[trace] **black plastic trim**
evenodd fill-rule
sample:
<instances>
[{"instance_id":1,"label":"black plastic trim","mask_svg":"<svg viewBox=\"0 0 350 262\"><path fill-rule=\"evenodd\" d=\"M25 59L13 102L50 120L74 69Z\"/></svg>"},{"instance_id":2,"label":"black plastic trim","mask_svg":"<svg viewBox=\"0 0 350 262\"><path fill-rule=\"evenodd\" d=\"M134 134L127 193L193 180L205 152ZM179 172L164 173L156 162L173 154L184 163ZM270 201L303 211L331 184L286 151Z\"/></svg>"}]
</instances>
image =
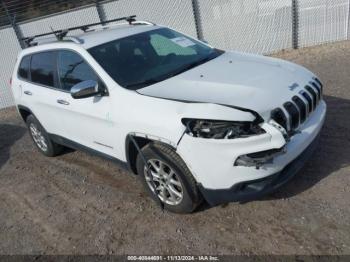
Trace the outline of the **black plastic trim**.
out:
<instances>
[{"instance_id":1,"label":"black plastic trim","mask_svg":"<svg viewBox=\"0 0 350 262\"><path fill-rule=\"evenodd\" d=\"M292 99L295 104L296 104L299 109L300 115L300 124L304 123L307 117L307 106L300 97L296 96L295 95Z\"/></svg>"},{"instance_id":2,"label":"black plastic trim","mask_svg":"<svg viewBox=\"0 0 350 262\"><path fill-rule=\"evenodd\" d=\"M138 175L137 173L136 166L133 166L133 160L129 158L131 156L133 152L130 153L130 150L134 144L135 141L142 150L142 147L151 142L154 142L163 143L163 142L151 139L148 137L133 135L132 131L131 133L128 134L125 139L125 145L126 163L129 170L129 171L136 175ZM176 151L176 147L175 149L172 145L165 143L164 144ZM142 141L138 140L140 139L144 140ZM134 142L131 140L134 139ZM135 148L136 150L138 149L136 148Z\"/></svg>"},{"instance_id":3,"label":"black plastic trim","mask_svg":"<svg viewBox=\"0 0 350 262\"><path fill-rule=\"evenodd\" d=\"M70 148L86 152L88 153L102 158L113 162L125 169L129 169L126 167L128 167L127 162L125 162L116 158L106 154L90 148L65 138L58 135L53 134L49 134L50 138L56 143Z\"/></svg>"},{"instance_id":4,"label":"black plastic trim","mask_svg":"<svg viewBox=\"0 0 350 262\"><path fill-rule=\"evenodd\" d=\"M314 89L311 87L307 85L306 87L305 85L305 89L311 94L313 101L313 106L314 110L316 109L318 102L318 97Z\"/></svg>"},{"instance_id":5,"label":"black plastic trim","mask_svg":"<svg viewBox=\"0 0 350 262\"><path fill-rule=\"evenodd\" d=\"M302 91L301 94L307 101L308 103L308 114L309 114L314 111L315 108L313 107L313 103L312 99L310 95L304 91Z\"/></svg>"},{"instance_id":6,"label":"black plastic trim","mask_svg":"<svg viewBox=\"0 0 350 262\"><path fill-rule=\"evenodd\" d=\"M18 104L17 107L18 111L22 110L26 111L35 116L33 113L28 107ZM26 120L22 118L24 122Z\"/></svg>"},{"instance_id":7,"label":"black plastic trim","mask_svg":"<svg viewBox=\"0 0 350 262\"><path fill-rule=\"evenodd\" d=\"M298 109L292 102L288 101L289 102L284 103L284 107L290 116L291 124L291 128L292 130L296 129L299 125L300 119L299 111Z\"/></svg>"},{"instance_id":8,"label":"black plastic trim","mask_svg":"<svg viewBox=\"0 0 350 262\"><path fill-rule=\"evenodd\" d=\"M318 100L321 100L322 96L321 90L319 86L314 82L311 83L313 87L317 90L318 94Z\"/></svg>"},{"instance_id":9,"label":"black plastic trim","mask_svg":"<svg viewBox=\"0 0 350 262\"><path fill-rule=\"evenodd\" d=\"M284 128L286 131L287 129L287 118L285 114L281 108L277 108L273 110L272 110L271 114L271 118Z\"/></svg>"},{"instance_id":10,"label":"black plastic trim","mask_svg":"<svg viewBox=\"0 0 350 262\"><path fill-rule=\"evenodd\" d=\"M133 168L131 164L130 153L130 146L132 142L130 138L130 134L129 136L128 134L125 140L125 148L126 160L127 160L126 162L128 170L132 172L133 174L137 175L136 169Z\"/></svg>"},{"instance_id":11,"label":"black plastic trim","mask_svg":"<svg viewBox=\"0 0 350 262\"><path fill-rule=\"evenodd\" d=\"M320 88L323 95L323 85L321 81L316 77L314 79L320 86Z\"/></svg>"}]
</instances>

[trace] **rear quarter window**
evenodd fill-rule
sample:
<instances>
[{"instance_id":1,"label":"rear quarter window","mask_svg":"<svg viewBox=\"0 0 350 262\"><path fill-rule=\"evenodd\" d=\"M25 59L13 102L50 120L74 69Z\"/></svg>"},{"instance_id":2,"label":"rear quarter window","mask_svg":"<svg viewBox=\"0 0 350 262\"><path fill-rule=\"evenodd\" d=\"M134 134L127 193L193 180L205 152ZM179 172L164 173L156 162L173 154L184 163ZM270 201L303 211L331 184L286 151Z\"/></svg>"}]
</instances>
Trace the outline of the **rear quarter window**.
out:
<instances>
[{"instance_id":1,"label":"rear quarter window","mask_svg":"<svg viewBox=\"0 0 350 262\"><path fill-rule=\"evenodd\" d=\"M54 52L44 52L40 53L37 53L32 55L30 70L31 72L31 81L35 83L51 87L55 86L56 57L56 53Z\"/></svg>"},{"instance_id":2,"label":"rear quarter window","mask_svg":"<svg viewBox=\"0 0 350 262\"><path fill-rule=\"evenodd\" d=\"M23 57L20 63L18 70L18 77L25 80L30 80L30 74L29 70L30 66L30 61L31 57L30 56L26 56L24 57Z\"/></svg>"}]
</instances>

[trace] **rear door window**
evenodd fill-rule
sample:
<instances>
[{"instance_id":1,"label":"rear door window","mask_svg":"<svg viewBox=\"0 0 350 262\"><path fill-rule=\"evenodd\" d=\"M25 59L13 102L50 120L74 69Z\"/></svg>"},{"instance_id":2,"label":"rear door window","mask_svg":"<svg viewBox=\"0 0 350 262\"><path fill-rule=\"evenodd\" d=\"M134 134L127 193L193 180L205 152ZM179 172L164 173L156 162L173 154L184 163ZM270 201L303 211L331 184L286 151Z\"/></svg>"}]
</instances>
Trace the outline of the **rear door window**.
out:
<instances>
[{"instance_id":1,"label":"rear door window","mask_svg":"<svg viewBox=\"0 0 350 262\"><path fill-rule=\"evenodd\" d=\"M18 72L18 76L22 79L26 80L30 80L30 74L29 70L30 66L30 61L31 57L29 56L24 56L22 60L19 67Z\"/></svg>"},{"instance_id":2,"label":"rear door window","mask_svg":"<svg viewBox=\"0 0 350 262\"><path fill-rule=\"evenodd\" d=\"M74 52L65 50L63 51L59 51L58 56L58 65L59 77L61 88L65 91L70 91L73 86L83 81L90 80L94 80L100 84L102 84L99 78L94 71L90 66L81 56Z\"/></svg>"},{"instance_id":3,"label":"rear door window","mask_svg":"<svg viewBox=\"0 0 350 262\"><path fill-rule=\"evenodd\" d=\"M56 53L51 51L52 52L45 52L34 54L32 55L30 71L31 71L31 81L38 84L44 85L50 87L55 87L55 75L56 65L55 67L56 61Z\"/></svg>"}]
</instances>

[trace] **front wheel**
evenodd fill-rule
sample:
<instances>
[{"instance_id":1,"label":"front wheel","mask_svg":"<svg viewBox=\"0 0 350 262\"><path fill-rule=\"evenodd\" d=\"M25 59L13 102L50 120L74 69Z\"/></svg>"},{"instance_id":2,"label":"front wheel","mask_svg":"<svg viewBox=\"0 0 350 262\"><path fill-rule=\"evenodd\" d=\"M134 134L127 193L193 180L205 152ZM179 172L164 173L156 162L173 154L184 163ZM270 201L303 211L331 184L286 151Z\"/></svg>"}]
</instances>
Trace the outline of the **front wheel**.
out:
<instances>
[{"instance_id":1,"label":"front wheel","mask_svg":"<svg viewBox=\"0 0 350 262\"><path fill-rule=\"evenodd\" d=\"M186 165L176 152L171 148L165 145L158 143L152 143L145 146L142 150L142 152L145 157L151 174L147 173L147 168L142 158L139 153L137 160L137 169L139 176L147 191L152 194L153 197L157 197L163 203L164 208L172 212L181 213L190 213L199 205L202 199L197 187L196 182Z\"/></svg>"}]
</instances>

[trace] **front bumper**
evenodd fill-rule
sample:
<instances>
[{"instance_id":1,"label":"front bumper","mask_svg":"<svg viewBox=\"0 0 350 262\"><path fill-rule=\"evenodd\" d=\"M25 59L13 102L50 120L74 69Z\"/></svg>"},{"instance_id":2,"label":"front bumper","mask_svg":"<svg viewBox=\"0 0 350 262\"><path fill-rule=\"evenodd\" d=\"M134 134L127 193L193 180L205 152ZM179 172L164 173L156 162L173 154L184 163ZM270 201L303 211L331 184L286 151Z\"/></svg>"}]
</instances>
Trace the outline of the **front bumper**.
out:
<instances>
[{"instance_id":1,"label":"front bumper","mask_svg":"<svg viewBox=\"0 0 350 262\"><path fill-rule=\"evenodd\" d=\"M247 138L228 140L220 140L195 138L185 134L177 148L178 153L188 166L200 187L205 198L212 204L216 204L223 200L224 202L237 200L242 201L244 197L251 198L255 198L258 192L264 194L276 188L290 179L296 172L296 166L300 167L307 161L299 159L307 159L305 152L310 152L309 147L313 148L314 143L320 132L324 122L326 113L326 105L324 101L321 101L317 108L308 119L300 128L300 133L294 135L287 144L279 130L269 124L264 123L263 127L268 133ZM251 166L235 166L236 160L243 155L274 149L278 149L283 147L286 152L273 158L273 162L265 164L258 168ZM238 188L246 187L249 184L245 193L241 192L237 195ZM228 197L219 195L226 195L225 191L234 196ZM253 187L255 188L250 195L248 193Z\"/></svg>"},{"instance_id":2,"label":"front bumper","mask_svg":"<svg viewBox=\"0 0 350 262\"><path fill-rule=\"evenodd\" d=\"M236 184L232 188L228 189L217 190L207 189L200 185L199 184L199 188L203 196L209 205L213 206L225 203L236 201L247 201L254 200L260 198L265 195L270 194L286 183L292 179L305 164L309 158L310 158L317 147L319 138L318 135L311 144L294 160L289 164L281 171L277 173L264 178L251 181L243 182Z\"/></svg>"}]
</instances>

